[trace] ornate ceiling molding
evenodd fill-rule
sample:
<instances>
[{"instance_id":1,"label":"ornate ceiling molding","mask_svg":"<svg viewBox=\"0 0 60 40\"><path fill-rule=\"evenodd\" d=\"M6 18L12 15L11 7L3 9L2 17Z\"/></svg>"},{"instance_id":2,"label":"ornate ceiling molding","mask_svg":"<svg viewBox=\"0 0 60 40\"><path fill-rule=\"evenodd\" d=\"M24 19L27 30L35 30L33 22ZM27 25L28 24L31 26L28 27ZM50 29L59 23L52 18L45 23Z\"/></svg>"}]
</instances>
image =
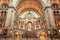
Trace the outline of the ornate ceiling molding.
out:
<instances>
[{"instance_id":1,"label":"ornate ceiling molding","mask_svg":"<svg viewBox=\"0 0 60 40\"><path fill-rule=\"evenodd\" d=\"M20 2L19 2L16 8L19 14L20 13L21 13L22 10L27 9L32 9L37 10L40 14L43 7L43 5L39 2L36 0L24 0Z\"/></svg>"},{"instance_id":2,"label":"ornate ceiling molding","mask_svg":"<svg viewBox=\"0 0 60 40\"><path fill-rule=\"evenodd\" d=\"M51 0L51 4L55 3L59 4L60 2L59 3L60 0Z\"/></svg>"},{"instance_id":3,"label":"ornate ceiling molding","mask_svg":"<svg viewBox=\"0 0 60 40\"><path fill-rule=\"evenodd\" d=\"M4 4L9 4L9 0L0 0L0 4L6 3Z\"/></svg>"}]
</instances>

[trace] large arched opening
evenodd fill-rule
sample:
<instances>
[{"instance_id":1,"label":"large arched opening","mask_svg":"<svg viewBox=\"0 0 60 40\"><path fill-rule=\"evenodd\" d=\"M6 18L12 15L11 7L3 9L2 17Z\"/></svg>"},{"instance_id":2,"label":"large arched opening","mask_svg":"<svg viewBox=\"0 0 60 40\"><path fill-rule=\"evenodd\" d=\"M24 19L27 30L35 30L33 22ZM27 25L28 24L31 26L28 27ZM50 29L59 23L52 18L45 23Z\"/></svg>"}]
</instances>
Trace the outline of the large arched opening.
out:
<instances>
[{"instance_id":1,"label":"large arched opening","mask_svg":"<svg viewBox=\"0 0 60 40\"><path fill-rule=\"evenodd\" d=\"M41 15L43 14L41 12L43 8L42 4L37 1L37 0L25 0L19 3L16 8L18 13L16 13L17 14L17 16L15 16L16 18L15 18L16 20L15 21L16 21L16 23L14 23L15 25L14 28L17 28L20 29L20 31L23 30L23 32L22 35L28 36L28 35L25 34L29 34L29 37L32 37L33 34L35 35L35 38L37 34L36 33L35 31L42 29L42 27L43 25L42 25L42 22L40 22L45 20L42 20L43 19ZM31 1L33 1L32 3ZM30 32L32 32L30 33ZM31 33L32 33L32 34ZM34 33L35 33L35 34ZM31 35L30 35L31 34Z\"/></svg>"}]
</instances>

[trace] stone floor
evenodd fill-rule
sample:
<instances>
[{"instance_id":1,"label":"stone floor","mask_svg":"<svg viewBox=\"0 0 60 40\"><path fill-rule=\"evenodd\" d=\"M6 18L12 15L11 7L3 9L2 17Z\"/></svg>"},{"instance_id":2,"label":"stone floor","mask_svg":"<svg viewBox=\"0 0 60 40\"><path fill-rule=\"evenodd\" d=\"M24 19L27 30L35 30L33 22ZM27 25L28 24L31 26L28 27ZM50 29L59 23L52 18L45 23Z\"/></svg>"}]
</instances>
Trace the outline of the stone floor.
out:
<instances>
[{"instance_id":1,"label":"stone floor","mask_svg":"<svg viewBox=\"0 0 60 40\"><path fill-rule=\"evenodd\" d=\"M22 38L16 37L18 38L0 38L0 40L40 40L37 38ZM60 39L57 39L53 38L53 40L60 40ZM51 40L49 37L48 40Z\"/></svg>"}]
</instances>

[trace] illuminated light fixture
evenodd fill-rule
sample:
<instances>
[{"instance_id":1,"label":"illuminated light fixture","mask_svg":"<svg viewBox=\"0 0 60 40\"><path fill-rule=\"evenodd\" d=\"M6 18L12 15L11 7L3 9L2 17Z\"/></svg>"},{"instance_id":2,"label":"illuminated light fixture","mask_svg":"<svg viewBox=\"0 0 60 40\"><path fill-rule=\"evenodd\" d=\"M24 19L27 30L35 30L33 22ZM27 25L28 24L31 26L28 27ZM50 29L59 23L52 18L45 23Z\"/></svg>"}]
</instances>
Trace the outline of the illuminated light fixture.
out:
<instances>
[{"instance_id":1,"label":"illuminated light fixture","mask_svg":"<svg viewBox=\"0 0 60 40\"><path fill-rule=\"evenodd\" d=\"M19 28L20 30L20 25Z\"/></svg>"},{"instance_id":2,"label":"illuminated light fixture","mask_svg":"<svg viewBox=\"0 0 60 40\"><path fill-rule=\"evenodd\" d=\"M28 16L31 17L31 15Z\"/></svg>"},{"instance_id":3,"label":"illuminated light fixture","mask_svg":"<svg viewBox=\"0 0 60 40\"><path fill-rule=\"evenodd\" d=\"M12 34L13 32L11 29L10 33Z\"/></svg>"},{"instance_id":4,"label":"illuminated light fixture","mask_svg":"<svg viewBox=\"0 0 60 40\"><path fill-rule=\"evenodd\" d=\"M56 21L56 25L59 26L60 25L60 21Z\"/></svg>"},{"instance_id":5,"label":"illuminated light fixture","mask_svg":"<svg viewBox=\"0 0 60 40\"><path fill-rule=\"evenodd\" d=\"M59 31L60 33L60 30Z\"/></svg>"},{"instance_id":6,"label":"illuminated light fixture","mask_svg":"<svg viewBox=\"0 0 60 40\"><path fill-rule=\"evenodd\" d=\"M28 28L28 31L31 31L31 28Z\"/></svg>"},{"instance_id":7,"label":"illuminated light fixture","mask_svg":"<svg viewBox=\"0 0 60 40\"><path fill-rule=\"evenodd\" d=\"M4 30L0 30L0 34L2 34L2 31Z\"/></svg>"}]
</instances>

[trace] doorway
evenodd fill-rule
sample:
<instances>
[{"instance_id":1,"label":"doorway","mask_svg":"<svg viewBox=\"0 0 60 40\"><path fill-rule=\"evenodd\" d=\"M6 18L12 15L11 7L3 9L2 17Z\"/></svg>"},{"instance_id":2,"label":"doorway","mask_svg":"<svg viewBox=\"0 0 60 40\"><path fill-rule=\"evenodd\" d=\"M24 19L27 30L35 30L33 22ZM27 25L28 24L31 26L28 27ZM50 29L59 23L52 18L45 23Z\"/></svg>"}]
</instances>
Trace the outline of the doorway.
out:
<instances>
[{"instance_id":1,"label":"doorway","mask_svg":"<svg viewBox=\"0 0 60 40\"><path fill-rule=\"evenodd\" d=\"M37 38L37 36L35 32L33 31L27 31L22 34L22 38Z\"/></svg>"}]
</instances>

